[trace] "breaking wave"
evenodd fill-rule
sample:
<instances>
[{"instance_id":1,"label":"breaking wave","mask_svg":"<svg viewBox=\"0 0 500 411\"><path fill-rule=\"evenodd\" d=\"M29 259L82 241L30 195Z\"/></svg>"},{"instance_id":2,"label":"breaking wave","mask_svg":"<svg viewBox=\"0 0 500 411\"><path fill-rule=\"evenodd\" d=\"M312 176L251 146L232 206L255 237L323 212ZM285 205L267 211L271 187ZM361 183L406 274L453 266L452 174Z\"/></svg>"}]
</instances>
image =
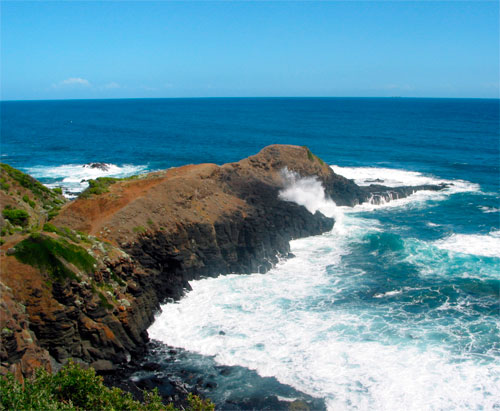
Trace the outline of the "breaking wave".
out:
<instances>
[{"instance_id":1,"label":"breaking wave","mask_svg":"<svg viewBox=\"0 0 500 411\"><path fill-rule=\"evenodd\" d=\"M486 235L460 234L453 234L443 239L438 240L433 244L438 248L460 253L471 254L489 257L500 257L500 230L495 230Z\"/></svg>"}]
</instances>

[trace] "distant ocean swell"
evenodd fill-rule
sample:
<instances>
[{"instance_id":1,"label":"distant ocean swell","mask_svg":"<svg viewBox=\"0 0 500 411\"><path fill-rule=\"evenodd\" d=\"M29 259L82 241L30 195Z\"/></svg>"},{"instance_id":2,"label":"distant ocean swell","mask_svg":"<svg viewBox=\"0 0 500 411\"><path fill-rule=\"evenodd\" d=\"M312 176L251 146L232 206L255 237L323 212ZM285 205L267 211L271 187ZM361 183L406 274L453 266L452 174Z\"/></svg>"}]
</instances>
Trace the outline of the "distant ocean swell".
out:
<instances>
[{"instance_id":1,"label":"distant ocean swell","mask_svg":"<svg viewBox=\"0 0 500 411\"><path fill-rule=\"evenodd\" d=\"M457 196L480 196L480 185L461 180L445 180L414 172L379 168L350 168L333 166L335 171L361 184L412 185L446 183L450 186L442 192L418 192L408 198L377 205L365 204L353 208L339 207L325 197L320 183L313 179L301 179L290 173L284 175L289 185L280 193L283 199L304 205L312 212L318 210L336 219L335 229L323 235L292 241L292 252L297 257L281 262L267 274L232 275L192 282L193 291L178 303L165 305L149 331L151 338L204 355L213 356L218 364L243 366L255 370L262 376L274 376L281 382L315 397L325 398L328 409L491 409L500 407L500 315L499 291L500 238L499 231L469 234L442 231L438 209L445 207ZM428 239L429 231L440 237L436 239ZM423 227L421 235L415 227Z\"/></svg>"}]
</instances>

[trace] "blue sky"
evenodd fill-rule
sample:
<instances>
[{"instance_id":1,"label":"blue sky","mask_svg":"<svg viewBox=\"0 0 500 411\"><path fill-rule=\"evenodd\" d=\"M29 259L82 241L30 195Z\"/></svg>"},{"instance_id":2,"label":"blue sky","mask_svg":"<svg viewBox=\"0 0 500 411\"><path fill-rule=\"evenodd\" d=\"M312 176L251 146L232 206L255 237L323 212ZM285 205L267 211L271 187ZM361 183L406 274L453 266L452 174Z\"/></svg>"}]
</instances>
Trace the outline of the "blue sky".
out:
<instances>
[{"instance_id":1,"label":"blue sky","mask_svg":"<svg viewBox=\"0 0 500 411\"><path fill-rule=\"evenodd\" d=\"M348 2L230 2L144 2L27 2L1 1L1 96L3 100L30 99L153 97L287 96L362 96L469 97L499 97L499 5L498 1Z\"/></svg>"}]
</instances>

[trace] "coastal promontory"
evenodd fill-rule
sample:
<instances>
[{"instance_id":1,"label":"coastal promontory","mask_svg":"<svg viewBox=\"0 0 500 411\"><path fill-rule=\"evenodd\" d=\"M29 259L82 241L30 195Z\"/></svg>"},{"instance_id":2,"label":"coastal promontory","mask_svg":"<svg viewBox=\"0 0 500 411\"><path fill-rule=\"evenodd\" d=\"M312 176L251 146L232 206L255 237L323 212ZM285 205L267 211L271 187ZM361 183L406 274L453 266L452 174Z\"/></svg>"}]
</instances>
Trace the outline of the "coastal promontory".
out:
<instances>
[{"instance_id":1,"label":"coastal promontory","mask_svg":"<svg viewBox=\"0 0 500 411\"><path fill-rule=\"evenodd\" d=\"M404 197L419 189L440 190L442 186L402 187L393 189L379 185L362 187L339 175L306 147L273 145L244 160L223 165L210 164L188 165L124 179L101 178L89 181L89 188L73 201L67 201L58 190L49 189L30 177L7 165L2 165L0 198L2 207L1 286L0 323L1 332L0 373L12 372L20 379L31 375L38 366L54 371L70 359L89 365L100 371L110 371L142 351L148 339L147 330L162 302L181 298L190 288L189 282L204 277L232 273L266 273L280 258L290 257L290 240L320 234L332 229L336 221L318 212L312 213L298 203L283 200L279 194L290 182L286 177L287 173L299 178L313 178L322 184L326 197L339 205L352 206L367 201Z\"/></svg>"}]
</instances>

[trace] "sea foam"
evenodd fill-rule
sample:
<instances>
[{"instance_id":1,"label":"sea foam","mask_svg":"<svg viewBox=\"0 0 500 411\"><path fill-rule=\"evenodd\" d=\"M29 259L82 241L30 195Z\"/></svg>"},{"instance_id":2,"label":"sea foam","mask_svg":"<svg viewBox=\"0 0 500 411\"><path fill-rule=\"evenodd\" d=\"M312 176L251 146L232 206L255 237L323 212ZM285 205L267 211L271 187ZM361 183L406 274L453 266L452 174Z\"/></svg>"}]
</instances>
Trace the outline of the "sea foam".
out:
<instances>
[{"instance_id":1,"label":"sea foam","mask_svg":"<svg viewBox=\"0 0 500 411\"><path fill-rule=\"evenodd\" d=\"M329 409L464 409L491 408L500 405L500 366L496 363L478 364L473 355L456 356L437 343L426 345L425 336L439 331L445 339L454 330L441 327L433 331L434 320L430 319L431 329L426 331L410 322L402 328L381 317L377 306L367 313L357 310L354 298L353 305L346 303L346 295L357 295L356 277L361 278L367 273L343 271L341 257L349 253L349 238L333 233L294 241L291 248L296 257L281 263L266 275L255 274L247 276L234 275L192 282L193 290L179 303L165 305L148 333L152 338L205 355L214 356L215 362L226 365L239 365L255 370L262 376L274 376L281 382L313 396L325 398ZM410 290L401 288L384 292L374 296L378 300L399 297ZM359 222L350 232L349 236L359 235L368 228ZM405 312L402 305L392 314L401 317ZM347 217L347 224L355 224L354 218ZM327 267L332 267L333 272L328 273Z\"/></svg>"},{"instance_id":2,"label":"sea foam","mask_svg":"<svg viewBox=\"0 0 500 411\"><path fill-rule=\"evenodd\" d=\"M67 164L54 167L48 166L36 166L28 168L25 171L34 177L42 181L50 188L58 187L62 187L66 197L73 198L88 187L88 182L85 180L94 179L100 177L115 177L119 178L126 177L143 172L148 169L146 165L124 165L120 166L113 164L105 164L105 168L91 167L87 164Z\"/></svg>"},{"instance_id":3,"label":"sea foam","mask_svg":"<svg viewBox=\"0 0 500 411\"><path fill-rule=\"evenodd\" d=\"M387 201L383 199L376 202L368 201L353 208L346 208L345 212L371 211L382 208L415 207L423 207L428 200L439 201L444 200L453 194L469 192L480 192L480 185L464 180L449 180L413 171L375 167L342 167L334 165L331 167L334 172L347 178L353 180L357 184L361 186L368 186L372 184L381 185L392 187L430 185L438 185L445 184L446 188L438 191L424 190L416 191L406 198L394 199Z\"/></svg>"},{"instance_id":4,"label":"sea foam","mask_svg":"<svg viewBox=\"0 0 500 411\"><path fill-rule=\"evenodd\" d=\"M439 248L459 253L479 255L479 256L494 257L500 258L500 230L494 230L485 235L465 234L453 234L443 239L438 240L434 242L434 245Z\"/></svg>"}]
</instances>

